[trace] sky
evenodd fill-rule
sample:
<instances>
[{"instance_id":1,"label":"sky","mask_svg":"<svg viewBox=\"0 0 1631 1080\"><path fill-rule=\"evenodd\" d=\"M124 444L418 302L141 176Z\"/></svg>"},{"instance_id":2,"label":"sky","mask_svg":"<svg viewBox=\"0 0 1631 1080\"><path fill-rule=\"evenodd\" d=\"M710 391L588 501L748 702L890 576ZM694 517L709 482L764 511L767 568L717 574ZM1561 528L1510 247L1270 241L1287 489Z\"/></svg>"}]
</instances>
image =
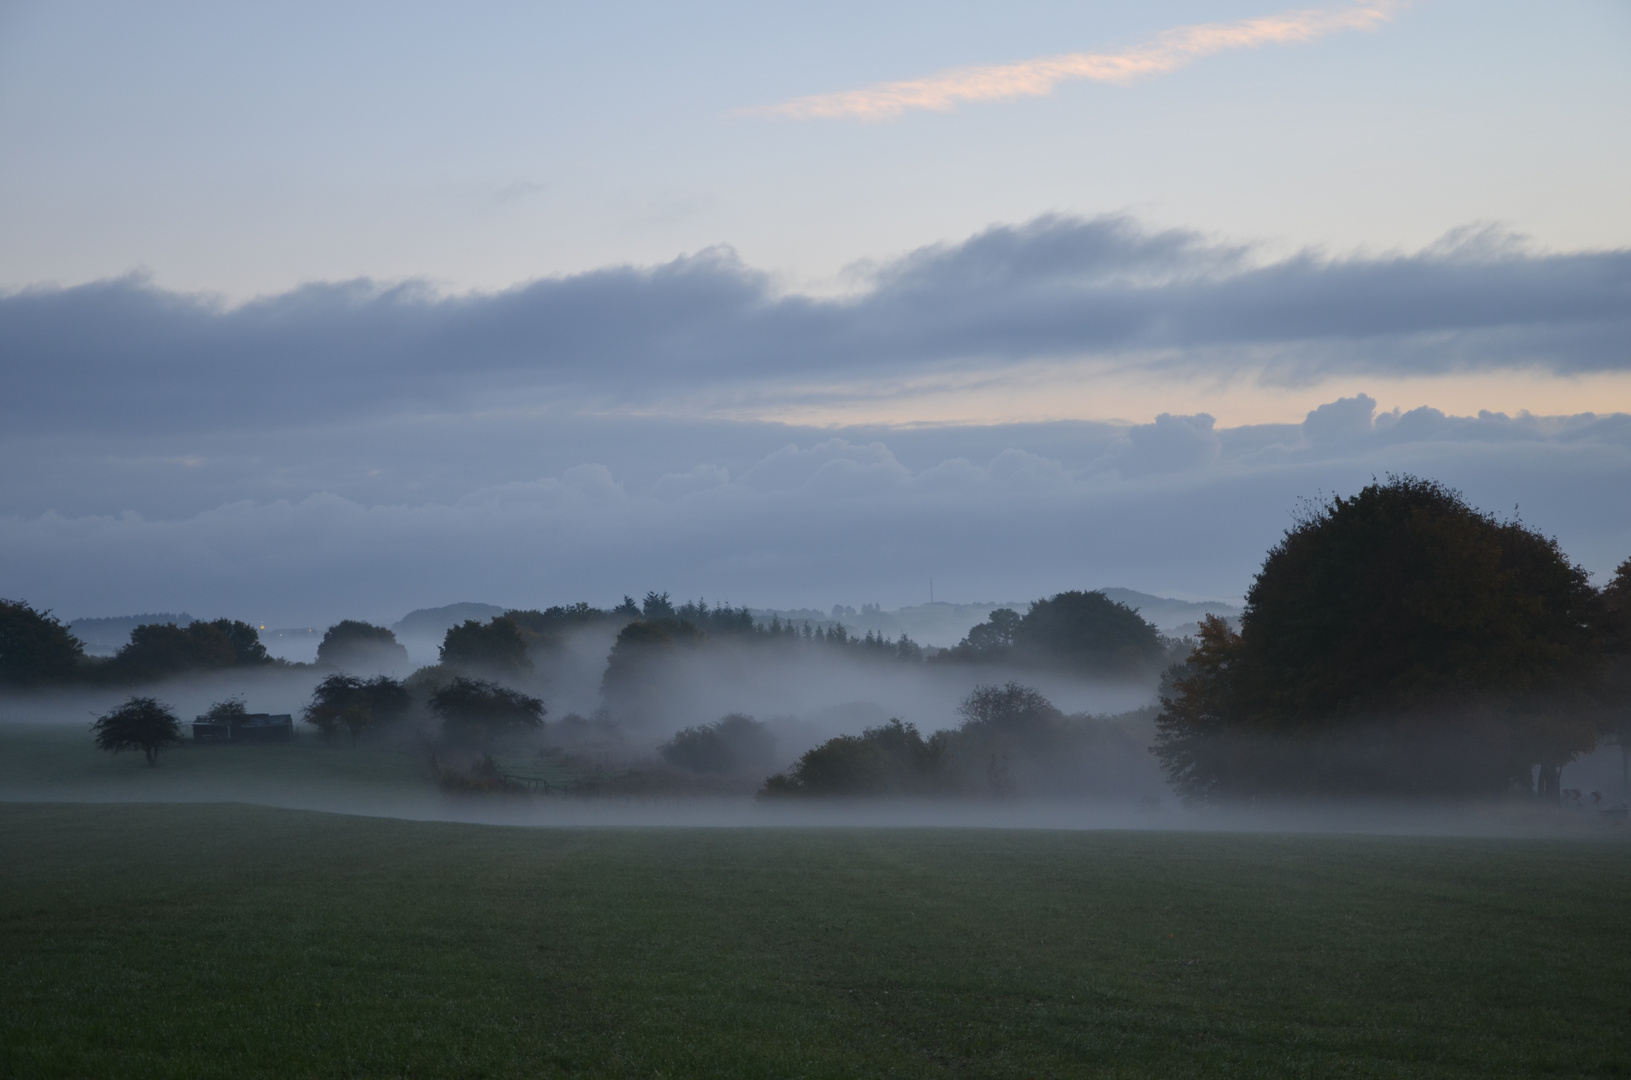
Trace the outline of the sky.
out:
<instances>
[{"instance_id":1,"label":"sky","mask_svg":"<svg viewBox=\"0 0 1631 1080\"><path fill-rule=\"evenodd\" d=\"M1622 2L1094 3L309 4L0 2L0 592L75 617L170 609L298 626L464 600L534 606L657 590L764 606L923 602L1014 600L1109 584L1185 598L1236 599L1299 506L1401 471L1443 479L1490 513L1521 516L1602 580L1631 550L1631 6Z\"/></svg>"}]
</instances>

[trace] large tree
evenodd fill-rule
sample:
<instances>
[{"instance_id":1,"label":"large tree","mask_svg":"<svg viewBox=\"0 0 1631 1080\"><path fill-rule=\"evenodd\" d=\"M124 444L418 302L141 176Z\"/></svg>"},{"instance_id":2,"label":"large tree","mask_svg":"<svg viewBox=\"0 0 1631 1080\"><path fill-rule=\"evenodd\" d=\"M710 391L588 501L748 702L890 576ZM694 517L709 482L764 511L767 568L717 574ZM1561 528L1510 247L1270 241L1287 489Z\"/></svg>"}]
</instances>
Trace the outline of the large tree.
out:
<instances>
[{"instance_id":1,"label":"large tree","mask_svg":"<svg viewBox=\"0 0 1631 1080\"><path fill-rule=\"evenodd\" d=\"M117 754L127 749L143 751L149 766L156 765L159 751L165 746L183 741L177 716L169 706L151 697L133 696L121 705L96 719L92 726L97 747Z\"/></svg>"},{"instance_id":2,"label":"large tree","mask_svg":"<svg viewBox=\"0 0 1631 1080\"><path fill-rule=\"evenodd\" d=\"M1069 591L1032 603L1027 613L1011 630L1014 652L1021 659L1034 664L1090 675L1111 676L1133 675L1158 672L1166 650L1157 628L1127 605L1111 600L1101 591Z\"/></svg>"},{"instance_id":3,"label":"large tree","mask_svg":"<svg viewBox=\"0 0 1631 1080\"><path fill-rule=\"evenodd\" d=\"M1215 617L1203 625L1198 648L1164 695L1157 752L1175 785L1189 797L1337 793L1494 793L1528 781L1532 765L1541 765L1544 789L1562 764L1596 744L1600 729L1588 697L1600 670L1602 605L1584 570L1567 560L1554 541L1513 520L1503 521L1474 509L1457 493L1434 481L1397 476L1307 510L1269 553L1250 590L1238 635Z\"/></svg>"},{"instance_id":4,"label":"large tree","mask_svg":"<svg viewBox=\"0 0 1631 1080\"><path fill-rule=\"evenodd\" d=\"M471 619L448 629L439 653L441 663L452 667L501 676L512 676L531 670L532 665L528 656L526 640L516 622L505 616L495 616L486 625Z\"/></svg>"},{"instance_id":5,"label":"large tree","mask_svg":"<svg viewBox=\"0 0 1631 1080\"><path fill-rule=\"evenodd\" d=\"M333 667L377 669L383 667L405 667L409 661L408 654L391 629L348 618L328 628L317 649L317 663Z\"/></svg>"},{"instance_id":6,"label":"large tree","mask_svg":"<svg viewBox=\"0 0 1631 1080\"><path fill-rule=\"evenodd\" d=\"M130 640L102 669L103 676L114 682L138 682L158 679L191 671L259 666L273 663L254 627L241 621L222 618L211 621L195 621L184 627L172 623L140 625L131 630Z\"/></svg>"},{"instance_id":7,"label":"large tree","mask_svg":"<svg viewBox=\"0 0 1631 1080\"><path fill-rule=\"evenodd\" d=\"M384 726L402 718L411 706L411 695L402 682L383 675L366 680L346 674L333 674L321 681L314 690L312 699L304 711L304 720L318 728L326 740L333 740L342 729L346 732L353 747L364 733Z\"/></svg>"},{"instance_id":8,"label":"large tree","mask_svg":"<svg viewBox=\"0 0 1631 1080\"><path fill-rule=\"evenodd\" d=\"M444 738L450 744L486 749L498 737L512 730L542 727L546 709L541 700L512 689L486 681L458 677L430 696L430 707L442 720Z\"/></svg>"},{"instance_id":9,"label":"large tree","mask_svg":"<svg viewBox=\"0 0 1631 1080\"><path fill-rule=\"evenodd\" d=\"M37 610L23 601L0 600L0 685L27 687L69 682L82 673L85 661L82 642L48 611Z\"/></svg>"}]
</instances>

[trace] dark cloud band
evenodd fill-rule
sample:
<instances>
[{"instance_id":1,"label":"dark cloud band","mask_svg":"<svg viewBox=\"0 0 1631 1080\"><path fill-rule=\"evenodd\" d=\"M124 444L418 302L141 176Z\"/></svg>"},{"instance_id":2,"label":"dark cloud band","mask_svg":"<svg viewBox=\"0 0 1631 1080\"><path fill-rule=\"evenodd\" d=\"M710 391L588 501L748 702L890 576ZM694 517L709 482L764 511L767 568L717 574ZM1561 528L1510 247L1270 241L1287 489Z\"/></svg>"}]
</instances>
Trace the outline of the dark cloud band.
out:
<instances>
[{"instance_id":1,"label":"dark cloud band","mask_svg":"<svg viewBox=\"0 0 1631 1080\"><path fill-rule=\"evenodd\" d=\"M1188 231L1145 231L1129 220L1046 217L1021 226L993 228L960 244L927 248L875 269L862 291L837 300L781 294L770 279L719 249L650 269L616 268L531 283L495 294L444 297L417 283L385 287L367 281L314 285L233 307L126 278L65 289L35 288L0 296L0 421L15 431L202 429L326 422L350 416L455 409L494 395L536 390L568 403L639 404L678 394L751 388L773 397L781 384L829 381L850 383L1042 361L1106 358L1171 370L1230 371L1277 383L1311 382L1335 374L1408 375L1527 367L1571 374L1631 369L1631 251L1535 255L1478 235L1415 255L1329 259L1309 253L1264 265Z\"/></svg>"}]
</instances>

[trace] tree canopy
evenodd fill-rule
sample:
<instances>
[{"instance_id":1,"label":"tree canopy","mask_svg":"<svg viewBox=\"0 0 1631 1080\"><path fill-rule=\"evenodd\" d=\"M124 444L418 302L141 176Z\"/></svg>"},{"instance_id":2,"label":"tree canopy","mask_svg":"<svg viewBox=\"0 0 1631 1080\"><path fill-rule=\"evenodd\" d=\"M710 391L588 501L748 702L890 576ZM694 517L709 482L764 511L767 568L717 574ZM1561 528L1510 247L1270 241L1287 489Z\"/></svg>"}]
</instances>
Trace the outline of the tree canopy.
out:
<instances>
[{"instance_id":1,"label":"tree canopy","mask_svg":"<svg viewBox=\"0 0 1631 1080\"><path fill-rule=\"evenodd\" d=\"M406 715L411 704L411 695L402 682L384 675L365 680L346 674L334 674L323 679L314 689L312 699L303 712L304 720L318 728L324 737L331 740L343 729L353 746L364 733L394 722Z\"/></svg>"},{"instance_id":2,"label":"tree canopy","mask_svg":"<svg viewBox=\"0 0 1631 1080\"><path fill-rule=\"evenodd\" d=\"M494 683L460 676L430 695L430 708L441 718L444 737L449 743L485 748L501 735L517 729L542 727L546 710L542 700Z\"/></svg>"},{"instance_id":3,"label":"tree canopy","mask_svg":"<svg viewBox=\"0 0 1631 1080\"><path fill-rule=\"evenodd\" d=\"M682 729L658 750L668 764L694 772L710 774L747 773L771 768L776 743L766 725L743 714L730 714L715 723Z\"/></svg>"},{"instance_id":4,"label":"tree canopy","mask_svg":"<svg viewBox=\"0 0 1631 1080\"><path fill-rule=\"evenodd\" d=\"M474 670L496 675L514 675L530 670L532 665L528 656L526 640L516 622L506 616L495 616L486 625L474 620L467 620L447 630L439 655L441 663L454 667Z\"/></svg>"},{"instance_id":5,"label":"tree canopy","mask_svg":"<svg viewBox=\"0 0 1631 1080\"><path fill-rule=\"evenodd\" d=\"M1500 790L1527 779L1532 764L1555 768L1596 743L1599 732L1583 698L1596 677L1602 621L1602 605L1584 570L1567 560L1554 541L1514 521L1500 521L1469 506L1460 494L1427 479L1392 477L1305 512L1268 555L1250 590L1238 635L1216 617L1204 623L1197 649L1165 694L1158 751L1174 783L1191 797L1268 792L1457 793Z\"/></svg>"},{"instance_id":6,"label":"tree canopy","mask_svg":"<svg viewBox=\"0 0 1631 1080\"><path fill-rule=\"evenodd\" d=\"M125 750L142 750L150 767L156 765L159 752L164 746L181 742L182 736L178 719L169 706L151 697L133 696L121 705L97 718L91 726L97 747L117 754Z\"/></svg>"},{"instance_id":7,"label":"tree canopy","mask_svg":"<svg viewBox=\"0 0 1631 1080\"><path fill-rule=\"evenodd\" d=\"M27 687L66 683L80 675L85 661L82 642L47 611L37 610L25 602L0 599L0 685Z\"/></svg>"},{"instance_id":8,"label":"tree canopy","mask_svg":"<svg viewBox=\"0 0 1631 1080\"><path fill-rule=\"evenodd\" d=\"M337 667L358 667L405 666L409 660L406 648L400 644L391 629L348 618L328 628L317 649L317 662L322 665Z\"/></svg>"},{"instance_id":9,"label":"tree canopy","mask_svg":"<svg viewBox=\"0 0 1631 1080\"><path fill-rule=\"evenodd\" d=\"M1133 676L1157 671L1166 654L1166 644L1156 627L1126 605L1111 600L1101 591L1067 591L1032 603L1024 617L1007 607L991 612L986 621L972 628L963 641L948 654L950 659L989 662L1007 661L1027 666L1098 676Z\"/></svg>"},{"instance_id":10,"label":"tree canopy","mask_svg":"<svg viewBox=\"0 0 1631 1080\"><path fill-rule=\"evenodd\" d=\"M259 666L273 663L254 627L241 621L222 618L211 621L196 621L183 628L172 623L140 625L131 630L130 640L103 668L103 676L113 682L149 681L191 671Z\"/></svg>"},{"instance_id":11,"label":"tree canopy","mask_svg":"<svg viewBox=\"0 0 1631 1080\"><path fill-rule=\"evenodd\" d=\"M940 789L945 742L941 737L925 740L914 725L895 718L882 725L867 729L860 735L840 735L805 753L792 768L769 778L761 791L764 797L803 796L878 796L934 793Z\"/></svg>"}]
</instances>

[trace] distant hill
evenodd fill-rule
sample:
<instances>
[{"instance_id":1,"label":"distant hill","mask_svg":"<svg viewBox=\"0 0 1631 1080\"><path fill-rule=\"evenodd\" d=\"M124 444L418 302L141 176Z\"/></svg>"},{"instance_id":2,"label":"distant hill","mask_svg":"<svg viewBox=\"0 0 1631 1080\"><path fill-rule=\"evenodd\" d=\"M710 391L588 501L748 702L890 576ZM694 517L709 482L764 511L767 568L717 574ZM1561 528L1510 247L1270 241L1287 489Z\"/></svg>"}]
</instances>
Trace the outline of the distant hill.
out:
<instances>
[{"instance_id":1,"label":"distant hill","mask_svg":"<svg viewBox=\"0 0 1631 1080\"><path fill-rule=\"evenodd\" d=\"M1136 609L1148 621L1154 624L1164 633L1171 634L1193 632L1203 615L1212 614L1237 621L1242 610L1239 606L1216 601L1185 601L1167 598L1123 588L1107 587L1100 590L1110 599Z\"/></svg>"},{"instance_id":2,"label":"distant hill","mask_svg":"<svg viewBox=\"0 0 1631 1080\"><path fill-rule=\"evenodd\" d=\"M510 609L484 603L462 602L439 607L413 610L390 628L400 637L431 638L441 640L448 629L467 620L486 621Z\"/></svg>"},{"instance_id":3,"label":"distant hill","mask_svg":"<svg viewBox=\"0 0 1631 1080\"><path fill-rule=\"evenodd\" d=\"M137 615L75 619L68 624L70 631L85 644L85 651L92 655L112 655L129 642L130 632L139 625L174 623L179 626L186 626L196 620L187 613L147 613Z\"/></svg>"}]
</instances>

